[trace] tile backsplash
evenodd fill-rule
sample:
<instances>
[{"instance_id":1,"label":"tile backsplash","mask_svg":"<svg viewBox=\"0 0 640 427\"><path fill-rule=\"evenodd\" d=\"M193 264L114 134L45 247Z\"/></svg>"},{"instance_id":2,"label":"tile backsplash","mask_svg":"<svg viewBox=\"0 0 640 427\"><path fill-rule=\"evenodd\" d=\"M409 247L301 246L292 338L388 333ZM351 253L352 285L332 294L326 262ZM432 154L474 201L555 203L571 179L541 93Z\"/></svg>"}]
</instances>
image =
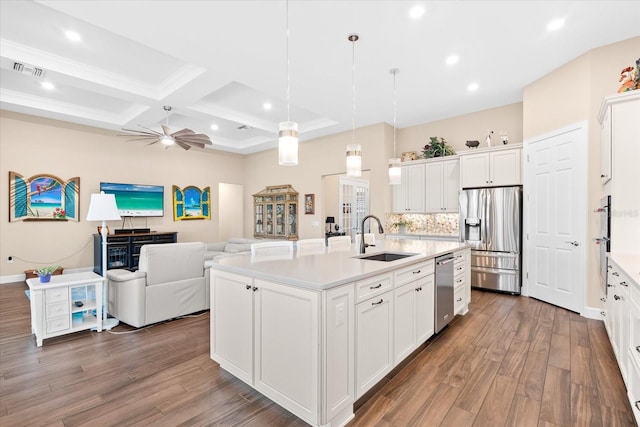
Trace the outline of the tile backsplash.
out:
<instances>
[{"instance_id":1,"label":"tile backsplash","mask_svg":"<svg viewBox=\"0 0 640 427\"><path fill-rule=\"evenodd\" d=\"M418 234L441 235L458 235L459 229L458 223L459 219L458 213L434 213L432 214L385 214L385 230L390 234L398 233L398 227L393 225L403 219L411 222L411 224L406 226L407 233Z\"/></svg>"}]
</instances>

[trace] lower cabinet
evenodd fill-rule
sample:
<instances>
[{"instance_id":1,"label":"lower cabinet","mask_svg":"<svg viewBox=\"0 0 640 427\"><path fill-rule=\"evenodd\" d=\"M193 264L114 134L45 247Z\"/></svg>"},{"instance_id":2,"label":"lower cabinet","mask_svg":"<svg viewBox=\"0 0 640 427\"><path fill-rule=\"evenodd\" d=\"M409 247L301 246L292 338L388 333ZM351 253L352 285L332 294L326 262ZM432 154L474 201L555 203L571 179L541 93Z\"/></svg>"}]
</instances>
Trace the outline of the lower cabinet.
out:
<instances>
[{"instance_id":1,"label":"lower cabinet","mask_svg":"<svg viewBox=\"0 0 640 427\"><path fill-rule=\"evenodd\" d=\"M356 317L356 400L360 397L387 374L394 367L393 348L393 315L394 311L393 302L393 292L389 291L358 304L355 309Z\"/></svg>"},{"instance_id":2,"label":"lower cabinet","mask_svg":"<svg viewBox=\"0 0 640 427\"><path fill-rule=\"evenodd\" d=\"M434 275L430 275L406 284L394 290L394 363L397 364L409 355L420 345L433 335L434 331Z\"/></svg>"}]
</instances>

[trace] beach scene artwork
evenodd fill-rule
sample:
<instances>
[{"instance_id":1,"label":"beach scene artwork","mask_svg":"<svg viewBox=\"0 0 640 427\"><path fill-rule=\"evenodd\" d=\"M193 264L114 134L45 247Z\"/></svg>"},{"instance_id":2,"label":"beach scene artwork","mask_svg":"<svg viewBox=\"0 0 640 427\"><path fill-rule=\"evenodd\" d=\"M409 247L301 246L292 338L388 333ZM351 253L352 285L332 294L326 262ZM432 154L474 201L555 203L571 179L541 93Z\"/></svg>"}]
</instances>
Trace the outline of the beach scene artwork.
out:
<instances>
[{"instance_id":1,"label":"beach scene artwork","mask_svg":"<svg viewBox=\"0 0 640 427\"><path fill-rule=\"evenodd\" d=\"M26 178L15 172L10 172L10 221L15 221L29 219L38 220L78 220L79 181L78 177L64 181L54 175L41 174Z\"/></svg>"},{"instance_id":2,"label":"beach scene artwork","mask_svg":"<svg viewBox=\"0 0 640 427\"><path fill-rule=\"evenodd\" d=\"M210 188L208 187L201 189L195 186L189 186L182 188L174 185L172 188L174 213L174 221L197 219L211 219L210 204Z\"/></svg>"}]
</instances>

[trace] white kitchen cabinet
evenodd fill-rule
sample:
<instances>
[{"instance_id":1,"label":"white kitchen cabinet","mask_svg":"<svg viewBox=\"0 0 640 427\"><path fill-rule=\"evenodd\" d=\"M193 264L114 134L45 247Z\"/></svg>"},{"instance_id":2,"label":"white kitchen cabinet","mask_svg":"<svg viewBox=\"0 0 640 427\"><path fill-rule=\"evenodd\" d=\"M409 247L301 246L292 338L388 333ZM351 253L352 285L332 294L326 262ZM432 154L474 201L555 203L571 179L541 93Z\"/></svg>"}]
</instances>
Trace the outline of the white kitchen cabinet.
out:
<instances>
[{"instance_id":1,"label":"white kitchen cabinet","mask_svg":"<svg viewBox=\"0 0 640 427\"><path fill-rule=\"evenodd\" d=\"M417 163L419 164L401 165L401 184L393 186L393 212L398 213L425 213L425 163Z\"/></svg>"},{"instance_id":2,"label":"white kitchen cabinet","mask_svg":"<svg viewBox=\"0 0 640 427\"><path fill-rule=\"evenodd\" d=\"M379 296L374 297L361 303L356 306L356 364L356 399L360 398L363 394L382 379L394 367L393 350L394 339L393 334L393 292L390 291Z\"/></svg>"},{"instance_id":3,"label":"white kitchen cabinet","mask_svg":"<svg viewBox=\"0 0 640 427\"><path fill-rule=\"evenodd\" d=\"M394 361L396 365L406 358L419 346L434 334L434 277L432 273L394 289Z\"/></svg>"},{"instance_id":4,"label":"white kitchen cabinet","mask_svg":"<svg viewBox=\"0 0 640 427\"><path fill-rule=\"evenodd\" d=\"M469 248L454 252L454 314L458 314L465 315L468 311L468 306L471 301L470 269L470 250Z\"/></svg>"},{"instance_id":5,"label":"white kitchen cabinet","mask_svg":"<svg viewBox=\"0 0 640 427\"><path fill-rule=\"evenodd\" d=\"M461 188L471 188L518 185L522 185L521 168L521 164L522 148L520 146L515 148L509 147L508 148L502 147L491 149L483 149L479 150L473 154L465 153L460 153L461 183Z\"/></svg>"},{"instance_id":6,"label":"white kitchen cabinet","mask_svg":"<svg viewBox=\"0 0 640 427\"><path fill-rule=\"evenodd\" d=\"M612 148L611 131L611 108L608 104L605 109L601 113L601 173L600 178L603 185L611 179L611 169L612 163L611 152Z\"/></svg>"},{"instance_id":7,"label":"white kitchen cabinet","mask_svg":"<svg viewBox=\"0 0 640 427\"><path fill-rule=\"evenodd\" d=\"M611 263L611 268L608 273L607 315L610 322L608 331L612 346L623 378L626 384L628 381L628 352L630 337L630 304L629 281L621 270L615 263Z\"/></svg>"},{"instance_id":8,"label":"white kitchen cabinet","mask_svg":"<svg viewBox=\"0 0 640 427\"><path fill-rule=\"evenodd\" d=\"M460 176L459 161L457 157L452 159L432 161L425 164L426 187L425 198L425 211L431 213L458 212L458 193L460 189Z\"/></svg>"}]
</instances>

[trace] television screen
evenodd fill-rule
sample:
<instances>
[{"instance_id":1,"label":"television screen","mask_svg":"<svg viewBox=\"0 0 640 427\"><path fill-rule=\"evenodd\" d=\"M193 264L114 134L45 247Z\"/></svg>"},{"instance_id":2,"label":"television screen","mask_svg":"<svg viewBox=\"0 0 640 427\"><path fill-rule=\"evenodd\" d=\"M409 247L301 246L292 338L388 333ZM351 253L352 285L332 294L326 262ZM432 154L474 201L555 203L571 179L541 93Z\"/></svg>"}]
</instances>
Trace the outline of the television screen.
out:
<instances>
[{"instance_id":1,"label":"television screen","mask_svg":"<svg viewBox=\"0 0 640 427\"><path fill-rule=\"evenodd\" d=\"M124 217L162 217L164 214L164 186L117 183L112 183L100 182L100 191L104 191L107 194L114 194L120 215Z\"/></svg>"}]
</instances>

